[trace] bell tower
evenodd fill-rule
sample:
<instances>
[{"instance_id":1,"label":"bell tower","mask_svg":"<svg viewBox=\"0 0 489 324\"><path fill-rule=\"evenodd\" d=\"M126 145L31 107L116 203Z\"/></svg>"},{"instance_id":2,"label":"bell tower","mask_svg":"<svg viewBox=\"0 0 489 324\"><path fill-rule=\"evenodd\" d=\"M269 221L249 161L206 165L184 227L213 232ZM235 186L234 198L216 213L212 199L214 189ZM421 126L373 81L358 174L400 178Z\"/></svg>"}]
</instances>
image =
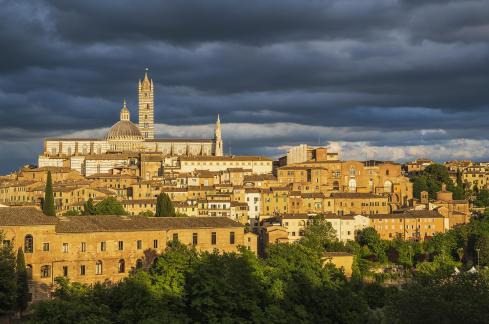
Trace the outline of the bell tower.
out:
<instances>
[{"instance_id":1,"label":"bell tower","mask_svg":"<svg viewBox=\"0 0 489 324\"><path fill-rule=\"evenodd\" d=\"M215 144L214 151L214 155L217 156L223 156L223 145L221 127L220 117L218 113L214 134L214 146Z\"/></svg>"},{"instance_id":2,"label":"bell tower","mask_svg":"<svg viewBox=\"0 0 489 324\"><path fill-rule=\"evenodd\" d=\"M148 76L148 68L146 68L145 74L143 80L139 80L138 92L139 106L139 128L145 140L146 139L154 139L154 92L153 81Z\"/></svg>"}]
</instances>

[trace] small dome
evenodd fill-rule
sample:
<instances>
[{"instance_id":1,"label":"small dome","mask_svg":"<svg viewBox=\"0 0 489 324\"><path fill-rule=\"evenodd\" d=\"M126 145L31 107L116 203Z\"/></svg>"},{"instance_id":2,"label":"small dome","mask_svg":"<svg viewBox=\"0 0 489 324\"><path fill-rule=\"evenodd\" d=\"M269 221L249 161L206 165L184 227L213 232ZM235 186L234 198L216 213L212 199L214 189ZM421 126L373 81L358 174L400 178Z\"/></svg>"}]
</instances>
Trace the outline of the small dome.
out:
<instances>
[{"instance_id":1,"label":"small dome","mask_svg":"<svg viewBox=\"0 0 489 324\"><path fill-rule=\"evenodd\" d=\"M139 140L143 140L143 137L139 129L136 125L131 122L127 120L121 120L112 126L106 136L106 140L117 140L126 139Z\"/></svg>"}]
</instances>

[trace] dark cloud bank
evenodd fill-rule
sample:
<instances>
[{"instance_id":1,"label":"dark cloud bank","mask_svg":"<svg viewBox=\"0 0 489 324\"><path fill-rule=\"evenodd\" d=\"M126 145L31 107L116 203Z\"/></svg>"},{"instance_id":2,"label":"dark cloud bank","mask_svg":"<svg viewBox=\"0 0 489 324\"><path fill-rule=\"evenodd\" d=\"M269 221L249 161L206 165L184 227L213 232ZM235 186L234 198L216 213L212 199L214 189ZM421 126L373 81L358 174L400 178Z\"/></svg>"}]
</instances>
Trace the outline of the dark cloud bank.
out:
<instances>
[{"instance_id":1,"label":"dark cloud bank","mask_svg":"<svg viewBox=\"0 0 489 324\"><path fill-rule=\"evenodd\" d=\"M216 113L221 113L223 122L234 125L247 125L256 132L263 132L260 140L245 131L227 135L234 153L276 155L288 145L307 142L311 144L335 142L346 150L371 150L372 157L400 159L432 153L438 158L460 157L460 146L479 159L489 159L489 152L484 146L489 144L489 1L422 1L368 0L306 1L302 0L242 1L76 1L0 1L0 174L35 161L44 137L109 127L117 118L122 99L126 97L135 114L137 80L148 65L156 85L157 124L197 126L213 123ZM172 127L160 132L177 136L181 134Z\"/></svg>"}]
</instances>

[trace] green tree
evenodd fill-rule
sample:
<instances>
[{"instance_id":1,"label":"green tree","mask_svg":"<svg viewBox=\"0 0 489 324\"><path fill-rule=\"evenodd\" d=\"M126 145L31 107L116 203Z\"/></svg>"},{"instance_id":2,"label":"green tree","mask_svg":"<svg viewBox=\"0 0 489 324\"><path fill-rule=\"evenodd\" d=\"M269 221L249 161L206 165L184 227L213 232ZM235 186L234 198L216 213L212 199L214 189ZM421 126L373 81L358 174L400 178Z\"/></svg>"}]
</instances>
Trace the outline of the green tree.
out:
<instances>
[{"instance_id":1,"label":"green tree","mask_svg":"<svg viewBox=\"0 0 489 324\"><path fill-rule=\"evenodd\" d=\"M441 190L443 182L447 186L447 190L452 192L455 199L464 199L465 193L463 186L455 186L449 175L448 169L444 166L440 164L431 164L419 175L416 176L411 179L413 183L413 196L419 199L421 191L427 191L431 199L436 199L436 193Z\"/></svg>"},{"instance_id":2,"label":"green tree","mask_svg":"<svg viewBox=\"0 0 489 324\"><path fill-rule=\"evenodd\" d=\"M438 279L429 284L415 281L411 284L404 288L398 293L390 297L386 307L386 323L397 323L401 324L422 323L432 324L439 323L455 324L468 322L473 323L488 323L487 308L489 304L489 284L486 276L481 274L471 274L461 273L455 276L452 274Z\"/></svg>"},{"instance_id":3,"label":"green tree","mask_svg":"<svg viewBox=\"0 0 489 324\"><path fill-rule=\"evenodd\" d=\"M42 206L43 211L45 215L50 216L56 216L55 206L54 199L53 188L51 172L49 170L47 174L47 179L45 189L45 195Z\"/></svg>"},{"instance_id":4,"label":"green tree","mask_svg":"<svg viewBox=\"0 0 489 324\"><path fill-rule=\"evenodd\" d=\"M376 261L382 262L382 263L386 261L387 257L385 252L385 248L386 248L385 244L381 239L379 235L373 227L369 227L362 230L358 231L356 239L360 246L367 247Z\"/></svg>"},{"instance_id":5,"label":"green tree","mask_svg":"<svg viewBox=\"0 0 489 324\"><path fill-rule=\"evenodd\" d=\"M463 184L462 174L459 168L457 168L456 179L456 186L461 188L465 189L464 182Z\"/></svg>"},{"instance_id":6,"label":"green tree","mask_svg":"<svg viewBox=\"0 0 489 324\"><path fill-rule=\"evenodd\" d=\"M154 286L153 288L156 294L163 296L167 296L169 295L181 298L185 295L185 282L187 273L192 266L198 261L198 255L195 249L189 247L177 241L171 241L163 254L157 258L150 270Z\"/></svg>"},{"instance_id":7,"label":"green tree","mask_svg":"<svg viewBox=\"0 0 489 324\"><path fill-rule=\"evenodd\" d=\"M150 210L145 210L147 211L143 211L138 214L138 216L149 217L153 217L154 215L154 213Z\"/></svg>"},{"instance_id":8,"label":"green tree","mask_svg":"<svg viewBox=\"0 0 489 324\"><path fill-rule=\"evenodd\" d=\"M474 205L477 207L489 207L489 190L487 189L481 189L477 192L476 196L476 200L475 198Z\"/></svg>"},{"instance_id":9,"label":"green tree","mask_svg":"<svg viewBox=\"0 0 489 324\"><path fill-rule=\"evenodd\" d=\"M217 252L202 254L198 263L193 264L193 268L188 272L185 284L190 311L190 315L194 322L213 323L241 323L246 322L250 323L263 321L264 314L262 301L266 300L266 292L259 279L259 267L256 257L247 252L241 254L231 253L221 254Z\"/></svg>"},{"instance_id":10,"label":"green tree","mask_svg":"<svg viewBox=\"0 0 489 324\"><path fill-rule=\"evenodd\" d=\"M95 205L94 207L94 202L92 198L90 198L84 203L84 207L83 210L82 215L95 215L97 211L96 210Z\"/></svg>"},{"instance_id":11,"label":"green tree","mask_svg":"<svg viewBox=\"0 0 489 324\"><path fill-rule=\"evenodd\" d=\"M416 198L420 199L421 193L423 191L428 191L429 189L427 179L425 176L421 175L417 176L412 179L413 185L413 196Z\"/></svg>"},{"instance_id":12,"label":"green tree","mask_svg":"<svg viewBox=\"0 0 489 324\"><path fill-rule=\"evenodd\" d=\"M16 261L16 266L17 288L16 296L17 298L16 307L20 314L27 308L29 299L28 273L26 268L24 254L21 247L18 250Z\"/></svg>"},{"instance_id":13,"label":"green tree","mask_svg":"<svg viewBox=\"0 0 489 324\"><path fill-rule=\"evenodd\" d=\"M155 217L175 217L176 215L174 207L172 202L170 198L166 193L163 192L158 195L157 200Z\"/></svg>"},{"instance_id":14,"label":"green tree","mask_svg":"<svg viewBox=\"0 0 489 324\"><path fill-rule=\"evenodd\" d=\"M121 203L114 197L108 197L103 200L97 204L95 206L95 214L98 215L127 215L127 213L124 209Z\"/></svg>"},{"instance_id":15,"label":"green tree","mask_svg":"<svg viewBox=\"0 0 489 324\"><path fill-rule=\"evenodd\" d=\"M482 266L489 265L489 232L482 232L477 238L475 243L474 250L475 250L474 255L475 262L480 262L481 267ZM479 250L478 254L480 255L477 255L477 249Z\"/></svg>"},{"instance_id":16,"label":"green tree","mask_svg":"<svg viewBox=\"0 0 489 324\"><path fill-rule=\"evenodd\" d=\"M12 249L12 243L5 241L5 237L4 233L0 231L0 315L10 314L14 310L16 303L16 286L15 263L15 257L14 253Z\"/></svg>"},{"instance_id":17,"label":"green tree","mask_svg":"<svg viewBox=\"0 0 489 324\"><path fill-rule=\"evenodd\" d=\"M302 244L320 253L322 253L327 245L331 242L336 240L336 232L332 226L330 222L328 222L322 214L320 214L310 219L304 231L304 235L300 242Z\"/></svg>"}]
</instances>

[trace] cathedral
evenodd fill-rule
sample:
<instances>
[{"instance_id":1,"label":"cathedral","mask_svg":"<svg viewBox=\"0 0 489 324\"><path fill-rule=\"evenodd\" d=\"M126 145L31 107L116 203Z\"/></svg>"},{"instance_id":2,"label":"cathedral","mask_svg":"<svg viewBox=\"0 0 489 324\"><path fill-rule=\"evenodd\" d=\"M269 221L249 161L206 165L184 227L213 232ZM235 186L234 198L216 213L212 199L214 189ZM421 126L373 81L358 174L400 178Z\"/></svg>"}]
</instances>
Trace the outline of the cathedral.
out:
<instances>
[{"instance_id":1,"label":"cathedral","mask_svg":"<svg viewBox=\"0 0 489 324\"><path fill-rule=\"evenodd\" d=\"M39 157L39 167L48 166L64 166L78 169L77 164L83 164L84 157L106 156L111 155L150 153L163 156L223 156L223 145L220 120L218 115L215 127L214 137L207 139L185 139L181 138L163 139L154 138L154 88L153 81L148 75L147 68L144 77L138 84L138 125L131 121L131 115L125 101L121 110L119 121L111 127L103 139L83 138L60 138L46 139L44 143L44 151Z\"/></svg>"}]
</instances>

